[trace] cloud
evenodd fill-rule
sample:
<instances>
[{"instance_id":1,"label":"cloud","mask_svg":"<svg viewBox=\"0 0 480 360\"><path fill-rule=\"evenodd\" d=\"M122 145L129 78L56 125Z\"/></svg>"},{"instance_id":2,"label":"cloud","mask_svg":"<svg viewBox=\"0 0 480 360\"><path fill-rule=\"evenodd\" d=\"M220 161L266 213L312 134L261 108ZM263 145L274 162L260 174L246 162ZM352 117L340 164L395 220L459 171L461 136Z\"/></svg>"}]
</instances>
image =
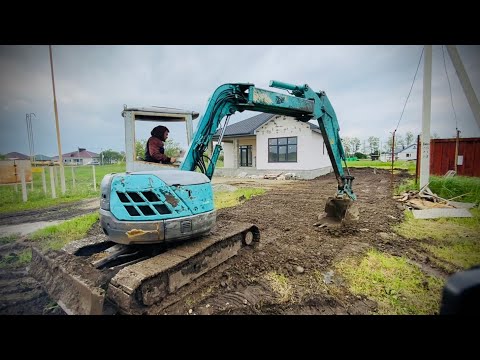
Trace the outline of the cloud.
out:
<instances>
[{"instance_id":1,"label":"cloud","mask_svg":"<svg viewBox=\"0 0 480 360\"><path fill-rule=\"evenodd\" d=\"M253 83L258 87L267 89L271 80L310 85L313 89L326 91L336 111L341 127L341 136L356 136L363 140L373 135L385 139L397 127L420 57L422 46L360 46L311 45L307 46L240 45L146 46L56 46L52 48L62 152L70 152L80 146L96 152L109 148L118 151L124 150L124 126L121 112L124 106L164 106L196 111L203 114L209 98L218 86L231 82ZM0 154L12 151L28 152L25 114L34 112L37 116L32 119L36 152L52 156L58 153L48 46L0 46L0 76L2 83L0 90ZM431 128L441 136L451 137L458 125L463 135L480 136L480 131L471 111L448 55L444 64L442 47L433 46L432 114ZM423 67L422 63L397 131L419 133L422 127ZM480 46L457 46L477 96L480 92ZM186 146L183 127L174 125L170 137ZM138 137L147 138L151 123L138 125ZM246 112L232 116L231 124L256 113ZM450 87L456 114L456 121L453 113ZM449 75L450 88L445 73L445 64Z\"/></svg>"}]
</instances>

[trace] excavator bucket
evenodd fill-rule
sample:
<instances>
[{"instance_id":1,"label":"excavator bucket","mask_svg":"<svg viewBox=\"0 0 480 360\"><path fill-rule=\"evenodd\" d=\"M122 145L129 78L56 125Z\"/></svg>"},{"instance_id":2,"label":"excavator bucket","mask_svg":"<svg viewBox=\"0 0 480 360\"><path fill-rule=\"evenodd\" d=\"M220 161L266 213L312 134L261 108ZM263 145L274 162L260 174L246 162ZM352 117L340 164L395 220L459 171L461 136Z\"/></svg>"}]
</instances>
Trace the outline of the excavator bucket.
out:
<instances>
[{"instance_id":1,"label":"excavator bucket","mask_svg":"<svg viewBox=\"0 0 480 360\"><path fill-rule=\"evenodd\" d=\"M323 223L334 224L339 224L343 222L348 222L355 221L359 219L359 210L354 201L349 198L341 198L329 197L326 203L325 208L325 214L320 215L320 219Z\"/></svg>"}]
</instances>

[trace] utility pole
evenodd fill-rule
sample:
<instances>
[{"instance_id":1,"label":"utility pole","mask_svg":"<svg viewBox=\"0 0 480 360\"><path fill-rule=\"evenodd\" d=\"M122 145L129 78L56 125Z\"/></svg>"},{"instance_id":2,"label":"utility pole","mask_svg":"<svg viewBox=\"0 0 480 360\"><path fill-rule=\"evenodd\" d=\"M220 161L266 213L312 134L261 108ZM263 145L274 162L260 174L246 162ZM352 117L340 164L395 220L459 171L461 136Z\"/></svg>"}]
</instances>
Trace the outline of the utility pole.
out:
<instances>
[{"instance_id":1,"label":"utility pole","mask_svg":"<svg viewBox=\"0 0 480 360\"><path fill-rule=\"evenodd\" d=\"M422 121L422 137L420 179L420 189L429 184L430 162L430 132L431 110L431 94L432 72L432 45L425 45L424 71L423 80L423 98Z\"/></svg>"},{"instance_id":2,"label":"utility pole","mask_svg":"<svg viewBox=\"0 0 480 360\"><path fill-rule=\"evenodd\" d=\"M31 120L31 115L33 115L36 117L35 113L26 114L27 131L29 146L31 164L33 165L35 161L34 141L33 134L33 130Z\"/></svg>"},{"instance_id":3,"label":"utility pole","mask_svg":"<svg viewBox=\"0 0 480 360\"><path fill-rule=\"evenodd\" d=\"M55 87L54 79L54 75L52 55L52 49L50 44L49 46L50 62L51 68L52 84L53 90L54 104L54 108L56 124L57 141L59 156L60 173L61 183L61 188L62 194L65 194L66 189L65 182L65 177L63 163L63 159L61 146L60 135L57 105Z\"/></svg>"},{"instance_id":4,"label":"utility pole","mask_svg":"<svg viewBox=\"0 0 480 360\"><path fill-rule=\"evenodd\" d=\"M468 76L466 72L456 47L455 45L447 45L446 47L449 55L455 68L457 75L459 79L468 102L470 106L471 110L478 125L480 128L480 104L478 99L474 91Z\"/></svg>"}]
</instances>

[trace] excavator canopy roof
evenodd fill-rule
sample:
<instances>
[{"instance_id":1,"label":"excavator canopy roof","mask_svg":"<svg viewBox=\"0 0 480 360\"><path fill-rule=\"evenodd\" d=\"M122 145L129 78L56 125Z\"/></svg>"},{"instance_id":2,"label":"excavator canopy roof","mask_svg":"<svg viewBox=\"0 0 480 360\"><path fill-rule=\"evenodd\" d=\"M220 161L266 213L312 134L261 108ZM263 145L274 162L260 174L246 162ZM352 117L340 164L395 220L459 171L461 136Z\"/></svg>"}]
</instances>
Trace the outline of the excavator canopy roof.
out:
<instances>
[{"instance_id":1,"label":"excavator canopy roof","mask_svg":"<svg viewBox=\"0 0 480 360\"><path fill-rule=\"evenodd\" d=\"M185 116L188 115L192 116L192 120L196 119L199 115L199 113L194 111L190 111L179 109L174 108L151 106L153 107L138 107L124 108L123 112L128 111L132 111L136 113L135 118L137 120L158 120L175 122L176 121L185 121Z\"/></svg>"}]
</instances>

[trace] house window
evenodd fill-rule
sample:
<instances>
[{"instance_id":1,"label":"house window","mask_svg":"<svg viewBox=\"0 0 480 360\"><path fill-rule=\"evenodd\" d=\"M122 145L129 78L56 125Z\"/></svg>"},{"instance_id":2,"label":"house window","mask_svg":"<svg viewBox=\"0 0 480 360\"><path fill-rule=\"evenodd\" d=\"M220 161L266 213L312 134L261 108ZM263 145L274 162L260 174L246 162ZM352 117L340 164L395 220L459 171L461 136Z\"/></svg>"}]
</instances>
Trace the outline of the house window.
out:
<instances>
[{"instance_id":1,"label":"house window","mask_svg":"<svg viewBox=\"0 0 480 360\"><path fill-rule=\"evenodd\" d=\"M252 165L252 146L250 145L243 145L239 147L240 151L240 166L245 167L251 167Z\"/></svg>"},{"instance_id":2,"label":"house window","mask_svg":"<svg viewBox=\"0 0 480 360\"><path fill-rule=\"evenodd\" d=\"M410 155L408 152L406 155L407 158L411 156Z\"/></svg>"},{"instance_id":3,"label":"house window","mask_svg":"<svg viewBox=\"0 0 480 360\"><path fill-rule=\"evenodd\" d=\"M286 137L282 138L272 138L268 139L268 162L297 162L297 137Z\"/></svg>"}]
</instances>

